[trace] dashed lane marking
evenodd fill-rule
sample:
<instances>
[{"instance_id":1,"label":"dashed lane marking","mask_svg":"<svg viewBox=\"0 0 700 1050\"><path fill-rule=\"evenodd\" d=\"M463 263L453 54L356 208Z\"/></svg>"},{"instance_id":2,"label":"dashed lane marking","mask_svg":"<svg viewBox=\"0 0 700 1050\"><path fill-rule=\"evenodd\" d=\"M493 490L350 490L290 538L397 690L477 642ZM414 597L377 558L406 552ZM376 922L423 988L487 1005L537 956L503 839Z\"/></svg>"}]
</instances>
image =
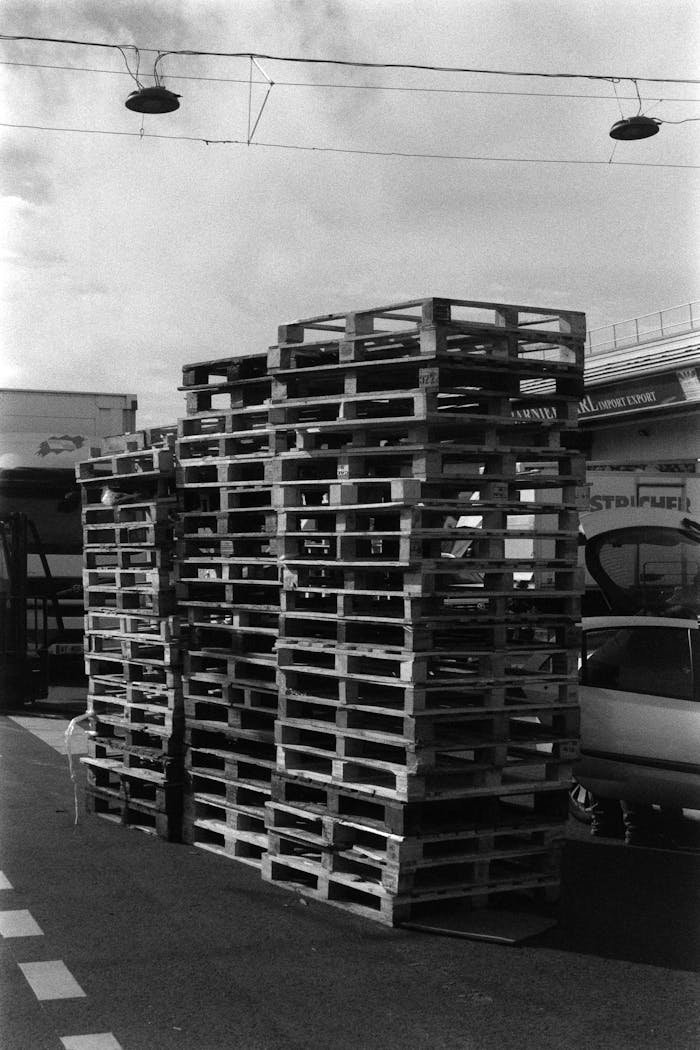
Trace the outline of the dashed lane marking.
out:
<instances>
[{"instance_id":1,"label":"dashed lane marking","mask_svg":"<svg viewBox=\"0 0 700 1050\"><path fill-rule=\"evenodd\" d=\"M52 1000L70 998L86 997L86 993L82 989L62 960L22 963L19 966L38 1000Z\"/></svg>"},{"instance_id":2,"label":"dashed lane marking","mask_svg":"<svg viewBox=\"0 0 700 1050\"><path fill-rule=\"evenodd\" d=\"M67 754L65 731L69 724L68 720L36 717L10 716L10 720L27 730L62 755ZM71 735L70 748L72 754L87 754L87 734L81 726L75 726Z\"/></svg>"},{"instance_id":3,"label":"dashed lane marking","mask_svg":"<svg viewBox=\"0 0 700 1050\"><path fill-rule=\"evenodd\" d=\"M11 938L33 936L43 936L43 932L27 909L22 910L0 911L0 936L4 938Z\"/></svg>"},{"instance_id":4,"label":"dashed lane marking","mask_svg":"<svg viewBox=\"0 0 700 1050\"><path fill-rule=\"evenodd\" d=\"M3 872L0 872L0 890L7 889L14 889L8 878L5 876Z\"/></svg>"},{"instance_id":5,"label":"dashed lane marking","mask_svg":"<svg viewBox=\"0 0 700 1050\"><path fill-rule=\"evenodd\" d=\"M101 1033L67 1036L61 1038L61 1042L66 1050L122 1050L121 1045L110 1031L106 1033Z\"/></svg>"}]
</instances>

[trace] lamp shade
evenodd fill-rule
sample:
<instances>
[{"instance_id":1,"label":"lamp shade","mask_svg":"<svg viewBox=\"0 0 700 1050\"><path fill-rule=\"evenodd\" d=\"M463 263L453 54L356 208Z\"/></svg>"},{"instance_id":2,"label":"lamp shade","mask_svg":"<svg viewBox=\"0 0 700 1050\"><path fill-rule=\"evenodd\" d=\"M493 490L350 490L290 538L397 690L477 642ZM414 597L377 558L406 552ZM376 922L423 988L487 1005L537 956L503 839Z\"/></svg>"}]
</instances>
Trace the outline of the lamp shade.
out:
<instances>
[{"instance_id":1,"label":"lamp shade","mask_svg":"<svg viewBox=\"0 0 700 1050\"><path fill-rule=\"evenodd\" d=\"M615 123L610 130L609 135L614 139L627 141L643 139L657 134L659 130L659 122L651 118L641 115L620 120Z\"/></svg>"},{"instance_id":2,"label":"lamp shade","mask_svg":"<svg viewBox=\"0 0 700 1050\"><path fill-rule=\"evenodd\" d=\"M180 96L162 87L155 86L140 89L131 93L125 103L126 108L136 112L147 114L159 114L171 112L178 109Z\"/></svg>"}]
</instances>

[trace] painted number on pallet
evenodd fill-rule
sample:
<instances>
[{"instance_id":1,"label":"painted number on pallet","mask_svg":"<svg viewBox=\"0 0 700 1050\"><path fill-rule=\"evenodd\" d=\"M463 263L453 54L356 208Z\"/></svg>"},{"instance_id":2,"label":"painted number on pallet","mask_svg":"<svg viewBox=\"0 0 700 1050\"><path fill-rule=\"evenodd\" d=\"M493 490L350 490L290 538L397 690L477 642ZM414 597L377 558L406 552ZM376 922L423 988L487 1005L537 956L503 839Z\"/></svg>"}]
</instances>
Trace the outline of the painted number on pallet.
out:
<instances>
[{"instance_id":1,"label":"painted number on pallet","mask_svg":"<svg viewBox=\"0 0 700 1050\"><path fill-rule=\"evenodd\" d=\"M419 387L423 389L435 389L439 387L439 369L435 368L426 368L419 371Z\"/></svg>"}]
</instances>

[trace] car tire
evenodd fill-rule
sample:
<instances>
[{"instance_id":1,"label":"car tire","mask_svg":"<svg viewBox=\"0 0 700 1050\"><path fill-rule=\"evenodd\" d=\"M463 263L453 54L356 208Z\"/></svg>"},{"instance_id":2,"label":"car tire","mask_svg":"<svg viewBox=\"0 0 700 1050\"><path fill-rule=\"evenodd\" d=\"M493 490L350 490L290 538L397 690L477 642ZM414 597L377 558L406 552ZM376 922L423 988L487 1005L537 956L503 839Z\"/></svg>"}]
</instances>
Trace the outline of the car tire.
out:
<instances>
[{"instance_id":1,"label":"car tire","mask_svg":"<svg viewBox=\"0 0 700 1050\"><path fill-rule=\"evenodd\" d=\"M590 824L592 820L592 809L594 802L593 794L575 780L573 780L569 791L569 815L581 823Z\"/></svg>"}]
</instances>

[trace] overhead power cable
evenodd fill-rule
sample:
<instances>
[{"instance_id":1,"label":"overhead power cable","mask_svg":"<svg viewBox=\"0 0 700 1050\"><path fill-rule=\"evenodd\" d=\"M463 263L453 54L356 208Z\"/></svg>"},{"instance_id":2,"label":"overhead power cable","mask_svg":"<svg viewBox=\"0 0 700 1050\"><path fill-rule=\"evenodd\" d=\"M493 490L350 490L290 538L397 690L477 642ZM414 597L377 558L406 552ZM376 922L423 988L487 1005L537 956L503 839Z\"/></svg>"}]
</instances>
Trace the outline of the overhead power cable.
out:
<instances>
[{"instance_id":1,"label":"overhead power cable","mask_svg":"<svg viewBox=\"0 0 700 1050\"><path fill-rule=\"evenodd\" d=\"M154 65L154 74L159 63L168 56L211 57L273 61L310 65L327 65L347 68L419 70L434 72L557 79L582 79L618 83L623 80L658 83L699 84L700 79L661 77L647 77L636 75L572 73L568 72L551 73L538 71L502 70L455 66L445 66L421 63L377 62L324 58L275 55L248 51L236 52L178 49L153 49L139 48L132 44L119 44L71 39L23 35L0 34L0 39L17 41L51 43L90 47L98 47L122 51L126 50L155 52L157 56Z\"/></svg>"},{"instance_id":2,"label":"overhead power cable","mask_svg":"<svg viewBox=\"0 0 700 1050\"><path fill-rule=\"evenodd\" d=\"M464 95L486 95L495 96L574 99L587 99L610 103L610 95L554 92L499 90L486 89L400 86L392 85L363 84L276 80L274 85L284 87L335 89L341 90ZM0 66L34 68L61 71L71 71L123 76L131 76L128 70L0 60ZM169 72L168 80L195 81L249 85L249 77L228 77L206 76ZM674 103L700 102L699 98L682 98L666 97L657 100L657 96L650 96L645 100ZM637 101L637 94L623 95L618 93L617 97L623 101ZM141 72L139 77L146 78L154 75ZM262 84L267 81L255 81Z\"/></svg>"},{"instance_id":3,"label":"overhead power cable","mask_svg":"<svg viewBox=\"0 0 700 1050\"><path fill-rule=\"evenodd\" d=\"M246 139L220 139L198 136L176 135L158 133L65 127L0 122L0 127L6 127L40 131L157 139L162 139L195 142L209 146L226 145L255 146L272 149L382 157L394 157L453 161L591 166L682 169L700 169L700 164L622 161L594 160L581 159L509 157L459 154L424 153L401 151L390 151L359 149L347 147L330 147L254 141L249 143Z\"/></svg>"}]
</instances>

